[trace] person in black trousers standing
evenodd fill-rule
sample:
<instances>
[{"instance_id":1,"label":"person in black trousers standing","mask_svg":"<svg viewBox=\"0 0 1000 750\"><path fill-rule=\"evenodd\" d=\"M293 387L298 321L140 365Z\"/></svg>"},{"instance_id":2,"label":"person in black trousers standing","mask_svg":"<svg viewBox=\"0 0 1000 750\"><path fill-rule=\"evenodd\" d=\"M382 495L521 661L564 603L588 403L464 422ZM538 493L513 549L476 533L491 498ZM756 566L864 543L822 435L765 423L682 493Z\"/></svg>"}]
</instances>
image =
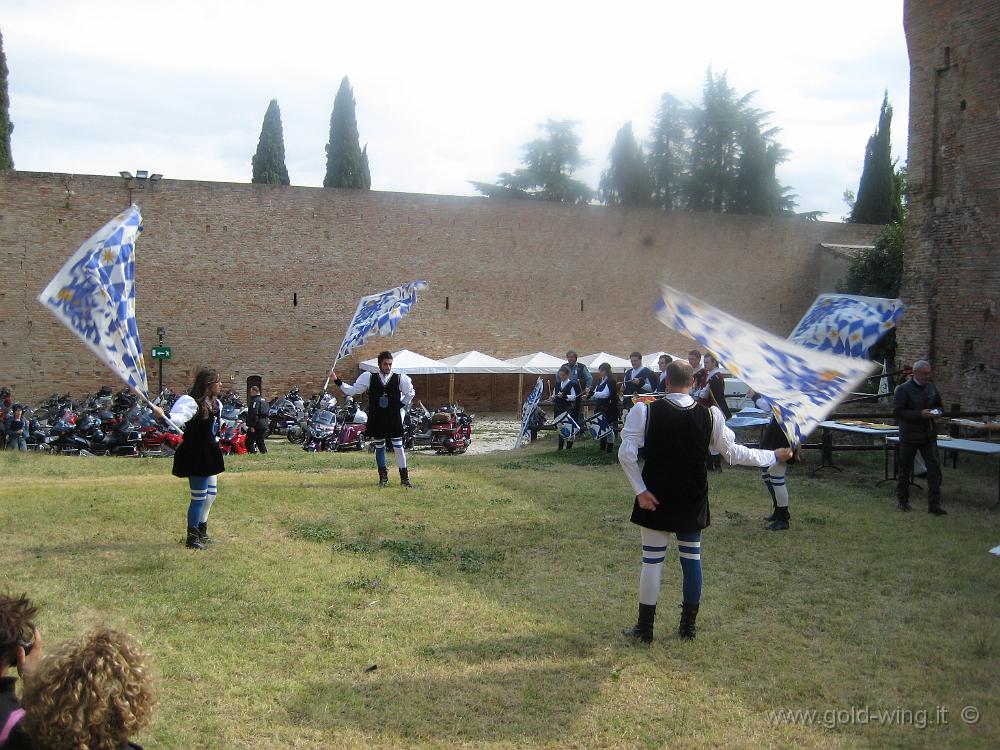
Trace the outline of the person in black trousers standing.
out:
<instances>
[{"instance_id":1,"label":"person in black trousers standing","mask_svg":"<svg viewBox=\"0 0 1000 750\"><path fill-rule=\"evenodd\" d=\"M267 435L269 426L269 404L261 395L259 387L253 385L250 390L251 397L248 411L247 424L248 431L247 438L247 448L249 453L256 453L267 454L265 439Z\"/></svg>"},{"instance_id":2,"label":"person in black trousers standing","mask_svg":"<svg viewBox=\"0 0 1000 750\"><path fill-rule=\"evenodd\" d=\"M943 414L943 404L937 388L930 380L932 371L930 363L925 360L914 362L912 379L897 387L894 393L894 412L899 428L899 459L897 481L897 496L898 506L901 511L910 511L909 489L915 454L919 452L926 464L928 488L928 512L937 516L947 515L941 504L940 492L942 476L938 455L937 432L934 419Z\"/></svg>"}]
</instances>

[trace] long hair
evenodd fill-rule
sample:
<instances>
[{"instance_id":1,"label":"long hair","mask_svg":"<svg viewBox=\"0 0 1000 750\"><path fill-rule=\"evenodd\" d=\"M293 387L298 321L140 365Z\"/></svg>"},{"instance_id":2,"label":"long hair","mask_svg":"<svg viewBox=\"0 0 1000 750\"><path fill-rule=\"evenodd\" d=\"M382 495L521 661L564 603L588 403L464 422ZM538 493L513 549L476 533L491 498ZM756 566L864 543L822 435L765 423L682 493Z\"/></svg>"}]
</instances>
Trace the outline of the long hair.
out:
<instances>
[{"instance_id":1,"label":"long hair","mask_svg":"<svg viewBox=\"0 0 1000 750\"><path fill-rule=\"evenodd\" d=\"M62 748L94 750L114 750L150 723L156 699L153 678L148 657L139 644L126 633L105 628L98 628L65 643L54 653L45 657L35 672L26 680L22 705L25 710L23 726L38 748L44 750Z\"/></svg>"},{"instance_id":2,"label":"long hair","mask_svg":"<svg viewBox=\"0 0 1000 750\"><path fill-rule=\"evenodd\" d=\"M196 402L199 408L198 417L205 420L214 410L214 398L208 394L209 387L219 381L219 376L216 370L209 368L203 368L197 372L194 384L190 391L190 395Z\"/></svg>"},{"instance_id":3,"label":"long hair","mask_svg":"<svg viewBox=\"0 0 1000 750\"><path fill-rule=\"evenodd\" d=\"M31 641L34 634L34 620L37 613L37 608L24 593L18 596L0 592L0 664L6 663L7 667L17 665L18 648L23 641Z\"/></svg>"}]
</instances>

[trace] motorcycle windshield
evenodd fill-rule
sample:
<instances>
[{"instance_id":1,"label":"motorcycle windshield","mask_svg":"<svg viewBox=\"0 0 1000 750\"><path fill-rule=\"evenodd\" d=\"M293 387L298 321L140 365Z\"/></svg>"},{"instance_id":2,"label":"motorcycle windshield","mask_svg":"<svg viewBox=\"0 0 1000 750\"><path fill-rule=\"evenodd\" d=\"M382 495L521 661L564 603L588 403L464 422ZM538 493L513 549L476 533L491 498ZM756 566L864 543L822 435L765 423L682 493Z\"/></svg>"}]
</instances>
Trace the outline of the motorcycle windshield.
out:
<instances>
[{"instance_id":1,"label":"motorcycle windshield","mask_svg":"<svg viewBox=\"0 0 1000 750\"><path fill-rule=\"evenodd\" d=\"M333 426L336 421L336 417L334 413L329 411L322 410L314 413L311 420L318 426Z\"/></svg>"}]
</instances>

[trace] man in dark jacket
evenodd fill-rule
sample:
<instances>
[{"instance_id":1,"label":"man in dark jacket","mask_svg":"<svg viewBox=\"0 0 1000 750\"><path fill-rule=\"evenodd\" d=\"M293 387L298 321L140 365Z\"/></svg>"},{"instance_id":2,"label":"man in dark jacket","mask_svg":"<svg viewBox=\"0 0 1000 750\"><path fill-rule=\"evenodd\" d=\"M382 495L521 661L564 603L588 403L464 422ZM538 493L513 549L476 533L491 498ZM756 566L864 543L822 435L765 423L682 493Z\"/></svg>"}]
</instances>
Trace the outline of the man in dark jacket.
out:
<instances>
[{"instance_id":1,"label":"man in dark jacket","mask_svg":"<svg viewBox=\"0 0 1000 750\"><path fill-rule=\"evenodd\" d=\"M250 390L251 395L247 419L247 426L248 430L246 444L249 453L254 453L258 451L262 454L267 454L265 439L267 435L269 426L269 403L261 396L259 387L253 385Z\"/></svg>"},{"instance_id":2,"label":"man in dark jacket","mask_svg":"<svg viewBox=\"0 0 1000 750\"><path fill-rule=\"evenodd\" d=\"M910 511L909 494L910 481L915 456L918 451L927 466L928 498L928 511L937 516L945 515L946 511L940 505L940 491L942 476L938 455L937 434L934 418L943 415L943 406L939 392L931 381L931 364L924 360L920 360L913 364L913 378L897 387L894 394L894 412L899 428L899 457L897 483L897 494L898 506L901 511Z\"/></svg>"}]
</instances>

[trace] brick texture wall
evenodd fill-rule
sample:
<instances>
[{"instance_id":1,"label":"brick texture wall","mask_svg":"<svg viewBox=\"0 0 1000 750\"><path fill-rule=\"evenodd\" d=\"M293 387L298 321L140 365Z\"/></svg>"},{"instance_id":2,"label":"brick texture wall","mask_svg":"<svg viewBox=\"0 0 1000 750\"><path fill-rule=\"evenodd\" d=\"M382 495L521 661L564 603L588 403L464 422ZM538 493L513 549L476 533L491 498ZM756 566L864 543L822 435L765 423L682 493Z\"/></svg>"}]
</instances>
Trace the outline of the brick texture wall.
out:
<instances>
[{"instance_id":1,"label":"brick texture wall","mask_svg":"<svg viewBox=\"0 0 1000 750\"><path fill-rule=\"evenodd\" d=\"M905 363L924 356L931 359L946 405L960 404L963 409L1000 410L1000 158L1000 4L992 0L906 0L904 22L911 66L908 171L910 206L902 295L909 306L899 332L900 356Z\"/></svg>"},{"instance_id":2,"label":"brick texture wall","mask_svg":"<svg viewBox=\"0 0 1000 750\"><path fill-rule=\"evenodd\" d=\"M147 353L156 342L156 326L165 326L174 358L165 365L164 384L178 391L188 387L198 366L215 365L241 391L247 375L262 374L269 394L300 384L305 394L318 390L360 296L420 277L432 285L392 339L375 339L337 368L353 378L358 360L371 358L381 349L409 348L435 358L475 349L504 358L544 349L559 356L565 352L686 350L690 343L653 320L650 311L660 280L671 283L771 331L786 335L818 293L820 243L870 244L880 228L827 222L622 210L476 198L165 180L131 194L142 208L145 227L137 251L137 303L140 332ZM107 370L34 299L57 269L90 234L129 203L129 191L120 177L0 172L0 256L5 274L0 290L0 382L14 386L16 396L29 401L56 391L89 392L113 380ZM514 408L516 377L457 376L456 392L472 409ZM447 396L447 377L416 377L417 390L434 406ZM152 388L156 386L156 364L147 358Z\"/></svg>"}]
</instances>

